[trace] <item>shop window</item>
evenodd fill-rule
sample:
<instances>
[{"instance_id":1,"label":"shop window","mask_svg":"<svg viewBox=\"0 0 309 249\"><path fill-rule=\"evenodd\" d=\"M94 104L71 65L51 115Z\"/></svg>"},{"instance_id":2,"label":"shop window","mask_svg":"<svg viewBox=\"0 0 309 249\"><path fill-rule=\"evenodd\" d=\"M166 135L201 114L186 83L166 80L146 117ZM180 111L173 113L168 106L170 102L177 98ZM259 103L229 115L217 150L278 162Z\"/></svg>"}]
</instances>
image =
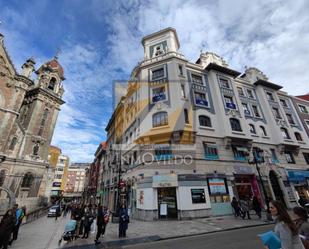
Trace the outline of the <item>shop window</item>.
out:
<instances>
[{"instance_id":1,"label":"shop window","mask_svg":"<svg viewBox=\"0 0 309 249\"><path fill-rule=\"evenodd\" d=\"M239 120L234 118L230 118L230 122L231 128L233 131L237 131L241 132L242 131L241 127L240 122Z\"/></svg>"},{"instance_id":2,"label":"shop window","mask_svg":"<svg viewBox=\"0 0 309 249\"><path fill-rule=\"evenodd\" d=\"M166 94L165 87L158 87L160 88L156 88L152 89L152 102L155 103L157 102L166 100Z\"/></svg>"},{"instance_id":3,"label":"shop window","mask_svg":"<svg viewBox=\"0 0 309 249\"><path fill-rule=\"evenodd\" d=\"M284 139L290 139L290 136L286 128L281 128L280 131L281 129L281 133Z\"/></svg>"},{"instance_id":4,"label":"shop window","mask_svg":"<svg viewBox=\"0 0 309 249\"><path fill-rule=\"evenodd\" d=\"M193 84L203 85L203 83L202 76L193 74L191 75L192 81Z\"/></svg>"},{"instance_id":5,"label":"shop window","mask_svg":"<svg viewBox=\"0 0 309 249\"><path fill-rule=\"evenodd\" d=\"M240 147L236 146L233 146L232 151L233 149L234 158L235 160L242 161L247 161L248 152L247 148L239 146Z\"/></svg>"},{"instance_id":6,"label":"shop window","mask_svg":"<svg viewBox=\"0 0 309 249\"><path fill-rule=\"evenodd\" d=\"M207 179L210 198L211 202L218 203L226 202L230 202L230 200L227 186L226 181L226 179L222 178L209 178Z\"/></svg>"},{"instance_id":7,"label":"shop window","mask_svg":"<svg viewBox=\"0 0 309 249\"><path fill-rule=\"evenodd\" d=\"M307 164L309 164L309 153L303 153L304 158Z\"/></svg>"},{"instance_id":8,"label":"shop window","mask_svg":"<svg viewBox=\"0 0 309 249\"><path fill-rule=\"evenodd\" d=\"M198 92L194 92L195 102L196 105L206 106L206 107L208 106L208 102L206 98L206 95L203 93Z\"/></svg>"},{"instance_id":9,"label":"shop window","mask_svg":"<svg viewBox=\"0 0 309 249\"><path fill-rule=\"evenodd\" d=\"M155 151L155 160L167 160L172 158L173 156L172 150L170 145L159 145L161 146L156 146Z\"/></svg>"},{"instance_id":10,"label":"shop window","mask_svg":"<svg viewBox=\"0 0 309 249\"><path fill-rule=\"evenodd\" d=\"M295 160L293 155L292 152L288 151L286 151L284 152L287 162L290 164L295 164Z\"/></svg>"},{"instance_id":11,"label":"shop window","mask_svg":"<svg viewBox=\"0 0 309 249\"><path fill-rule=\"evenodd\" d=\"M276 154L275 149L270 149L271 155L271 159L273 163L279 163L279 161Z\"/></svg>"},{"instance_id":12,"label":"shop window","mask_svg":"<svg viewBox=\"0 0 309 249\"><path fill-rule=\"evenodd\" d=\"M203 189L191 189L191 194L192 202L193 204L206 203L205 192L205 190Z\"/></svg>"},{"instance_id":13,"label":"shop window","mask_svg":"<svg viewBox=\"0 0 309 249\"><path fill-rule=\"evenodd\" d=\"M199 118L199 122L200 126L209 127L213 126L211 124L211 120L208 116L200 115Z\"/></svg>"},{"instance_id":14,"label":"shop window","mask_svg":"<svg viewBox=\"0 0 309 249\"><path fill-rule=\"evenodd\" d=\"M208 144L204 143L203 145L204 147L205 159L210 160L214 160L219 159L218 151L217 146L212 144Z\"/></svg>"},{"instance_id":15,"label":"shop window","mask_svg":"<svg viewBox=\"0 0 309 249\"><path fill-rule=\"evenodd\" d=\"M297 138L297 141L303 141L300 133L296 132L294 133L295 135L296 140Z\"/></svg>"},{"instance_id":16,"label":"shop window","mask_svg":"<svg viewBox=\"0 0 309 249\"><path fill-rule=\"evenodd\" d=\"M159 112L153 115L153 127L157 127L161 126L168 125L168 116L167 112Z\"/></svg>"},{"instance_id":17,"label":"shop window","mask_svg":"<svg viewBox=\"0 0 309 249\"><path fill-rule=\"evenodd\" d=\"M25 174L22 181L21 187L24 188L30 188L34 179L33 175L29 172Z\"/></svg>"},{"instance_id":18,"label":"shop window","mask_svg":"<svg viewBox=\"0 0 309 249\"><path fill-rule=\"evenodd\" d=\"M186 109L184 109L184 115L185 123L187 124L191 123L189 121L188 110Z\"/></svg>"},{"instance_id":19,"label":"shop window","mask_svg":"<svg viewBox=\"0 0 309 249\"><path fill-rule=\"evenodd\" d=\"M253 124L249 124L249 129L251 134L256 134L255 126Z\"/></svg>"}]
</instances>

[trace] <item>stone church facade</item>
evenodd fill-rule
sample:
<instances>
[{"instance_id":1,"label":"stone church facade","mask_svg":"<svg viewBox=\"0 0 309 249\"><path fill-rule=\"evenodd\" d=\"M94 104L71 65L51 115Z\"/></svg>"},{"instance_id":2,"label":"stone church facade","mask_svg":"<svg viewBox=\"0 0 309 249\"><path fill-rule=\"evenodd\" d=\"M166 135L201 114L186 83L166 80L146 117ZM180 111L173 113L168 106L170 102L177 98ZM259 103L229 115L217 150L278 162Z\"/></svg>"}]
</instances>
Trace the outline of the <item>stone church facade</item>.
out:
<instances>
[{"instance_id":1,"label":"stone church facade","mask_svg":"<svg viewBox=\"0 0 309 249\"><path fill-rule=\"evenodd\" d=\"M4 45L4 36L0 33L0 187L7 189L13 192L18 204L27 206L28 210L32 210L40 204L40 193L46 192L42 189L45 185L46 173L49 166L48 159L49 148L52 138L60 107L64 102L62 98L64 91L62 81L65 79L63 70L56 57L42 65L36 70L34 59L30 58L22 65L22 73L20 74L16 71ZM0 206L4 201L5 194L2 192L0 200ZM32 76L35 72L36 77Z\"/></svg>"}]
</instances>

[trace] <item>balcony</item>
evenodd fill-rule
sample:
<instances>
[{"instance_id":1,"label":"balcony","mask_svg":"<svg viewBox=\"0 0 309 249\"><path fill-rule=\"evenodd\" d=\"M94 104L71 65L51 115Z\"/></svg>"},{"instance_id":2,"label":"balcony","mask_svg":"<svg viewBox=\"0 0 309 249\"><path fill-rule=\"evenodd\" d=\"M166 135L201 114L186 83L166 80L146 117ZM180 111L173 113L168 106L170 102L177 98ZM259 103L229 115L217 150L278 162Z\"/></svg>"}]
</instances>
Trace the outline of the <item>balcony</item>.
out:
<instances>
[{"instance_id":1,"label":"balcony","mask_svg":"<svg viewBox=\"0 0 309 249\"><path fill-rule=\"evenodd\" d=\"M236 109L236 105L233 103L226 103L226 108L231 109Z\"/></svg>"},{"instance_id":2,"label":"balcony","mask_svg":"<svg viewBox=\"0 0 309 249\"><path fill-rule=\"evenodd\" d=\"M208 107L208 101L206 100L200 99L196 99L195 101L196 105L199 105Z\"/></svg>"}]
</instances>

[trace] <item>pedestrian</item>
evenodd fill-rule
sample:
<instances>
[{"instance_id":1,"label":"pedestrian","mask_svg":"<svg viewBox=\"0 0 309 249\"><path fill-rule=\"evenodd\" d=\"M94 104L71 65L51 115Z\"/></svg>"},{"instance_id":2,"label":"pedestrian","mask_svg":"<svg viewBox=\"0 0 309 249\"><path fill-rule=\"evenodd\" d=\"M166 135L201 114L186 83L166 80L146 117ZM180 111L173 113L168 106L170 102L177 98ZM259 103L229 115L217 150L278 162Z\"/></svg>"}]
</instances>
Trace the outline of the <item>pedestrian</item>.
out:
<instances>
[{"instance_id":1,"label":"pedestrian","mask_svg":"<svg viewBox=\"0 0 309 249\"><path fill-rule=\"evenodd\" d=\"M123 203L119 211L119 238L124 237L126 237L126 231L128 228L129 219L128 212L125 205Z\"/></svg>"},{"instance_id":2,"label":"pedestrian","mask_svg":"<svg viewBox=\"0 0 309 249\"><path fill-rule=\"evenodd\" d=\"M55 220L57 220L58 216L61 216L61 211L60 204L58 204L56 208L55 216Z\"/></svg>"},{"instance_id":3,"label":"pedestrian","mask_svg":"<svg viewBox=\"0 0 309 249\"><path fill-rule=\"evenodd\" d=\"M72 217L75 221L76 219L76 237L80 237L79 236L82 230L82 226L81 221L82 221L83 213L81 205L77 205L74 210L74 215L72 210Z\"/></svg>"},{"instance_id":4,"label":"pedestrian","mask_svg":"<svg viewBox=\"0 0 309 249\"><path fill-rule=\"evenodd\" d=\"M294 207L293 212L295 219L294 221L297 227L303 244L306 249L309 249L309 230L308 215L306 209L305 209L301 207Z\"/></svg>"},{"instance_id":5,"label":"pedestrian","mask_svg":"<svg viewBox=\"0 0 309 249\"><path fill-rule=\"evenodd\" d=\"M18 208L18 204L15 204L13 208L13 210L15 213L15 217L16 221L13 229L12 236L11 241L10 239L9 245L12 245L13 241L16 240L17 240L18 236L19 229L21 224L24 217L25 216L24 211L22 208Z\"/></svg>"},{"instance_id":6,"label":"pedestrian","mask_svg":"<svg viewBox=\"0 0 309 249\"><path fill-rule=\"evenodd\" d=\"M256 214L259 218L260 220L261 218L261 211L262 211L260 202L258 198L256 197L258 196L254 196L252 202L253 209L256 213Z\"/></svg>"},{"instance_id":7,"label":"pedestrian","mask_svg":"<svg viewBox=\"0 0 309 249\"><path fill-rule=\"evenodd\" d=\"M275 233L281 241L281 248L284 249L304 249L304 248L301 241L299 236L298 235L298 229L294 222L292 220L283 204L281 202L272 200L269 204L270 211L272 216L276 223L275 226L274 231Z\"/></svg>"},{"instance_id":8,"label":"pedestrian","mask_svg":"<svg viewBox=\"0 0 309 249\"><path fill-rule=\"evenodd\" d=\"M84 231L82 239L83 238L88 238L89 236L90 229L93 221L94 216L93 218L92 213L92 211L91 213L89 207L86 207L85 209L84 218L83 216L83 221Z\"/></svg>"},{"instance_id":9,"label":"pedestrian","mask_svg":"<svg viewBox=\"0 0 309 249\"><path fill-rule=\"evenodd\" d=\"M234 211L234 216L236 217L240 216L240 208L239 203L236 198L237 197L233 197L231 204L232 207Z\"/></svg>"},{"instance_id":10,"label":"pedestrian","mask_svg":"<svg viewBox=\"0 0 309 249\"><path fill-rule=\"evenodd\" d=\"M2 219L0 223L0 248L7 249L10 242L11 235L15 226L16 222L16 219L15 214L16 210L12 209L9 209L5 214Z\"/></svg>"},{"instance_id":11,"label":"pedestrian","mask_svg":"<svg viewBox=\"0 0 309 249\"><path fill-rule=\"evenodd\" d=\"M240 200L240 204L242 212L242 217L244 220L247 214L249 220L250 218L251 220L250 213L250 201L248 197L246 197Z\"/></svg>"},{"instance_id":12,"label":"pedestrian","mask_svg":"<svg viewBox=\"0 0 309 249\"><path fill-rule=\"evenodd\" d=\"M96 245L102 242L99 241L100 236L105 234L106 226L109 220L109 213L108 213L106 208L103 208L101 204L98 206L97 213L97 232L95 242Z\"/></svg>"}]
</instances>

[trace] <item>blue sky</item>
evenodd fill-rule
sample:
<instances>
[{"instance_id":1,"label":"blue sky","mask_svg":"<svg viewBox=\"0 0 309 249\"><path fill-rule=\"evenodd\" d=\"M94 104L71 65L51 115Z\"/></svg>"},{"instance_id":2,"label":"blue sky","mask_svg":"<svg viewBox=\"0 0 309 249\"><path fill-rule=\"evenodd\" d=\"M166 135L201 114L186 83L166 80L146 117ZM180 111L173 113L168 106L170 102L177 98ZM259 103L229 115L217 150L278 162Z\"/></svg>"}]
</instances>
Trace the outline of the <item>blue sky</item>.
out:
<instances>
[{"instance_id":1,"label":"blue sky","mask_svg":"<svg viewBox=\"0 0 309 249\"><path fill-rule=\"evenodd\" d=\"M169 26L176 28L181 44L181 52L193 62L197 59L201 50L215 52L224 58L232 68L241 71L247 66L257 67L265 73L271 81L284 86L284 90L293 95L299 95L309 92L309 72L308 68L309 54L309 1L303 0L284 1L274 0L250 1L244 0L192 1L174 0L148 1L128 0L124 1L82 0L36 0L30 1L0 0L0 32L5 35L5 44L18 71L26 59L32 56L36 59L37 66L53 57L58 47L62 50L59 59L65 71L65 98L66 104L62 107L53 139L53 144L58 146L75 162L93 161L93 155L99 143L104 140L106 135L104 130L112 111L112 92L113 80L127 80L134 66L143 59L143 50L140 42L143 36Z\"/></svg>"}]
</instances>

